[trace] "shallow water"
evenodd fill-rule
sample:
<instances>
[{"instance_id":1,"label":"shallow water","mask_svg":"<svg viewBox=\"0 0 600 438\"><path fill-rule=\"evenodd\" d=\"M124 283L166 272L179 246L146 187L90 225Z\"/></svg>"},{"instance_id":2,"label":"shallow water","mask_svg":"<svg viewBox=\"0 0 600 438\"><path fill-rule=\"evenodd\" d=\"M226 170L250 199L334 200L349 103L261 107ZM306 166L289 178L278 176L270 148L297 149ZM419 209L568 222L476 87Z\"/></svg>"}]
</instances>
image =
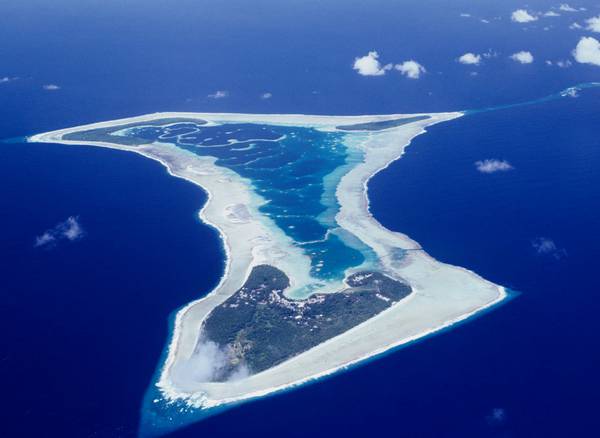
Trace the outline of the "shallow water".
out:
<instances>
[{"instance_id":1,"label":"shallow water","mask_svg":"<svg viewBox=\"0 0 600 438\"><path fill-rule=\"evenodd\" d=\"M319 281L329 282L342 280L347 269L361 265L367 259L373 259L372 251L364 245L351 246L339 237L343 235L334 218L339 209L334 190L343 175L362 160L362 153L355 150L351 152L344 142L346 138L352 135L335 132L323 132L313 128L272 126L256 124L228 123L216 126L203 126L192 123L178 123L161 126L138 126L114 131L119 135L130 136L150 141L167 142L198 155L215 157L217 166L228 168L249 181L254 190L265 202L257 209L269 218L301 248L311 261L311 275L318 286Z\"/></svg>"}]
</instances>

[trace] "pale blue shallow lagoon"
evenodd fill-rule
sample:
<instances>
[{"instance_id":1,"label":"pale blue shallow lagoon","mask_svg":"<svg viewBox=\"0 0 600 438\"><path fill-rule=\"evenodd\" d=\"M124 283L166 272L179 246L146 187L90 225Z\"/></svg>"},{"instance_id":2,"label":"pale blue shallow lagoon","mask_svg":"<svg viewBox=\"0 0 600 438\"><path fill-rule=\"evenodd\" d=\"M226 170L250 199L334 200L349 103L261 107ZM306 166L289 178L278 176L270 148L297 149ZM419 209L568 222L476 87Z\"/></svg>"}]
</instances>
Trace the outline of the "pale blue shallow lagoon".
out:
<instances>
[{"instance_id":1,"label":"pale blue shallow lagoon","mask_svg":"<svg viewBox=\"0 0 600 438\"><path fill-rule=\"evenodd\" d=\"M362 162L362 153L348 150L344 142L345 134L336 132L323 132L313 128L272 126L256 124L227 123L216 126L204 126L192 123L176 123L159 126L139 126L113 131L122 136L132 136L152 142L158 141L169 143L198 155L214 157L216 166L228 168L249 181L255 192L266 201L258 210L268 217L296 243L311 259L311 277L325 281L343 280L345 270L362 264L367 258L374 259L370 249L355 239L352 247L339 236L343 233L333 218L339 209L335 195L335 188L343 174L353 165Z\"/></svg>"}]
</instances>

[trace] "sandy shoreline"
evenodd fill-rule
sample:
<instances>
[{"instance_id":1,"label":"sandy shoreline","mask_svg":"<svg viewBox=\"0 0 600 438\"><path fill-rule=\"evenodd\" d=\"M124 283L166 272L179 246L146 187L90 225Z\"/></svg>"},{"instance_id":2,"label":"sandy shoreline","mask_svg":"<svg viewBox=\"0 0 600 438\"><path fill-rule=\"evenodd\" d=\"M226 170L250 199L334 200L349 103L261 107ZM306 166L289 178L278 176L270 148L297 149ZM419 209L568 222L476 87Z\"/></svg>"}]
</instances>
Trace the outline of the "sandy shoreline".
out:
<instances>
[{"instance_id":1,"label":"sandy shoreline","mask_svg":"<svg viewBox=\"0 0 600 438\"><path fill-rule=\"evenodd\" d=\"M354 328L270 369L238 381L219 383L200 382L182 387L173 382L170 373L175 363L190 356L197 342L201 324L207 314L241 287L253 266L263 263L270 264L286 272L292 281L304 282L310 262L292 240L256 209L265 201L252 191L250 183L231 171L214 165L214 159L198 156L162 142L134 147L117 145L112 143L62 140L63 135L77 131L174 117L192 117L215 123L239 122L313 127L326 131L334 130L337 125L352 123L380 121L416 115L356 116L327 116L180 113L158 113L76 127L32 136L29 141L105 147L138 153L162 163L171 175L182 178L202 187L208 194L208 200L199 213L202 221L216 228L223 240L227 258L225 272L218 286L206 296L187 305L177 313L173 335L157 385L167 400L183 400L196 407L212 407L246 400L279 391L328 375L391 349L444 329L500 302L507 296L504 288L484 280L471 271L438 262L426 254L417 243L404 234L386 230L369 213L368 186L369 179L400 157L413 138L425 132L427 126L461 117L461 113L426 114L432 118L398 127L357 136L357 144L351 145L365 153L364 162L356 166L343 176L334 193L341 207L336 216L337 223L375 251L385 270L406 280L416 290L410 297ZM410 251L400 260L392 255L398 248ZM230 212L241 210L239 206L248 207L241 220Z\"/></svg>"}]
</instances>

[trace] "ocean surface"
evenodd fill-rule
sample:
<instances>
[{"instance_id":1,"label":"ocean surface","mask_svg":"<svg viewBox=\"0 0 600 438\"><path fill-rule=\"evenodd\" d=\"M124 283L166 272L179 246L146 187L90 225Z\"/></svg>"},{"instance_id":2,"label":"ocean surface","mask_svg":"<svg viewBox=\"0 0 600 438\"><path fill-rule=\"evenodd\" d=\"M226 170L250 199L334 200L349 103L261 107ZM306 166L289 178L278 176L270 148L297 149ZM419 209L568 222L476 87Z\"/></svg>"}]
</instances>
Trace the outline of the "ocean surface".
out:
<instances>
[{"instance_id":1,"label":"ocean surface","mask_svg":"<svg viewBox=\"0 0 600 438\"><path fill-rule=\"evenodd\" d=\"M0 435L10 437L136 437L143 398L163 351L173 310L213 289L224 270L224 256L218 234L196 217L207 197L200 188L168 175L161 165L134 154L97 148L23 143L21 137L53 129L159 111L349 114L375 114L488 108L542 98L576 84L600 80L600 68L574 62L570 53L586 31L569 29L571 23L599 14L598 4L587 0L572 5L589 9L522 25L510 22L510 11L526 6L520 2L371 1L176 1L60 1L25 0L1 5L0 34L0 82L0 137L13 139L0 145L0 302L2 398ZM600 305L593 267L600 247L600 89L590 88L570 97L495 111L478 112L434 127L414 141L403 158L370 180L371 211L386 227L406 233L439 260L463 266L520 293L513 300L465 324L315 384L240 406L173 433L172 437L378 436L427 437L542 437L593 436L597 429ZM362 77L351 69L354 58L376 49L383 63L417 59L428 73L413 81L393 71L378 77ZM72 216L84 232L79 238L36 247L37 238ZM458 64L455 58L468 51L482 53L491 48L496 54L477 67ZM489 174L478 172L475 162L488 159L507 160L511 169ZM536 62L527 66L507 59L518 50L531 50ZM558 4L534 0L526 8L542 12ZM574 63L567 69L544 63L568 59Z\"/></svg>"}]
</instances>

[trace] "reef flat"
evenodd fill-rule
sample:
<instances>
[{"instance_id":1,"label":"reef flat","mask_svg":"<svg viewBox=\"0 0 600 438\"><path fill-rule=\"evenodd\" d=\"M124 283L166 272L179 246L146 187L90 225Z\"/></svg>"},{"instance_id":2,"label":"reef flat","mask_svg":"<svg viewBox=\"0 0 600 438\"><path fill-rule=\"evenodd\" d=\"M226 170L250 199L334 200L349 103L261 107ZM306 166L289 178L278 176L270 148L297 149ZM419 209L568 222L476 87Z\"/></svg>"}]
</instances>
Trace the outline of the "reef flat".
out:
<instances>
[{"instance_id":1,"label":"reef flat","mask_svg":"<svg viewBox=\"0 0 600 438\"><path fill-rule=\"evenodd\" d=\"M104 141L125 146L138 146L146 143L148 141L134 136L125 136L113 135L114 128L108 127L104 127L80 131L75 131L64 135L63 138L65 140L85 142L89 141L98 142ZM191 122L197 125L202 125L207 123L199 119L179 118L167 118L156 121L150 121L146 123L149 126L162 126L166 124L173 124ZM135 127L136 123L131 123L133 124L120 126L120 129L125 129Z\"/></svg>"},{"instance_id":2,"label":"reef flat","mask_svg":"<svg viewBox=\"0 0 600 438\"><path fill-rule=\"evenodd\" d=\"M400 157L413 138L425 132L428 126L460 117L462 113L371 116L325 116L194 113L159 113L59 130L30 137L28 141L104 147L137 153L163 163L172 175L185 179L207 190L209 199L200 212L201 220L219 230L227 255L226 271L216 289L178 311L164 362L154 383L156 406L183 403L190 408L201 410L237 403L298 385L336 371L454 324L506 298L505 288L485 280L469 270L436 261L406 235L383 228L370 213L367 192L369 178ZM166 428L175 421L171 413L162 417L158 406L150 419L153 427Z\"/></svg>"}]
</instances>

